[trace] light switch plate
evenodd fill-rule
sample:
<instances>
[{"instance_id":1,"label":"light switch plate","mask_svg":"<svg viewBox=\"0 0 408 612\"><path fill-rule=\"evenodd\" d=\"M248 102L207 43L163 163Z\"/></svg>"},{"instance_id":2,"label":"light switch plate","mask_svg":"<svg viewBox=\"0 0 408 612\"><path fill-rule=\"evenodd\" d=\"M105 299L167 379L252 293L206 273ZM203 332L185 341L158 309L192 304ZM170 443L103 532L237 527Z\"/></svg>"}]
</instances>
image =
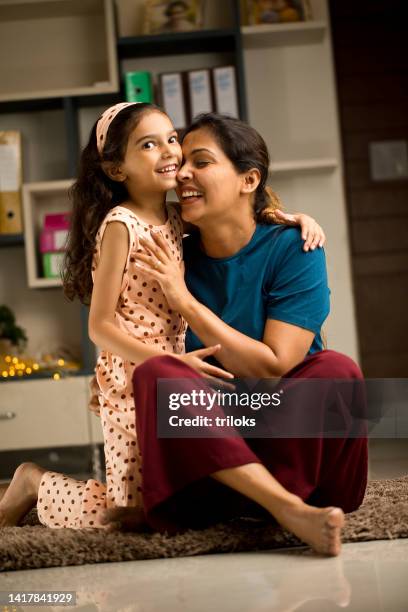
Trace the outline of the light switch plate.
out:
<instances>
[{"instance_id":1,"label":"light switch plate","mask_svg":"<svg viewBox=\"0 0 408 612\"><path fill-rule=\"evenodd\" d=\"M372 142L369 144L370 162L370 169L371 179L374 181L395 180L399 180L408 178L408 152L407 141L401 140L390 141L384 141Z\"/></svg>"}]
</instances>

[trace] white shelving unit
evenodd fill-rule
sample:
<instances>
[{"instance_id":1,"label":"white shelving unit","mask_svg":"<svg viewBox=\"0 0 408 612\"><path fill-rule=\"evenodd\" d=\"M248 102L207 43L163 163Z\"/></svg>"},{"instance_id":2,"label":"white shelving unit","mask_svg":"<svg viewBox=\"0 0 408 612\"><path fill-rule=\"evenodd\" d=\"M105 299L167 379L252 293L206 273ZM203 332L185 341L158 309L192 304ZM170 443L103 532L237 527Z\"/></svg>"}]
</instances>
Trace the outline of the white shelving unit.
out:
<instances>
[{"instance_id":1,"label":"white shelving unit","mask_svg":"<svg viewBox=\"0 0 408 612\"><path fill-rule=\"evenodd\" d=\"M12 101L115 92L119 89L113 7L113 0L0 0L0 55L2 59L0 70L0 101Z\"/></svg>"},{"instance_id":2,"label":"white shelving unit","mask_svg":"<svg viewBox=\"0 0 408 612\"><path fill-rule=\"evenodd\" d=\"M25 248L28 286L31 288L39 288L56 287L61 286L61 279L57 278L43 278L39 249L39 234L42 228L45 214L50 213L64 213L70 211L71 207L68 195L68 190L73 185L73 180L55 181L23 184L23 201Z\"/></svg>"},{"instance_id":3,"label":"white shelving unit","mask_svg":"<svg viewBox=\"0 0 408 612\"><path fill-rule=\"evenodd\" d=\"M325 22L321 21L305 21L305 22L282 24L270 24L251 26L242 26L241 31L244 38L244 45L248 47L279 46L285 46L311 44L319 43L323 40L327 27Z\"/></svg>"},{"instance_id":4,"label":"white shelving unit","mask_svg":"<svg viewBox=\"0 0 408 612\"><path fill-rule=\"evenodd\" d=\"M270 173L272 177L293 175L294 176L300 173L311 173L330 172L334 170L338 167L338 163L337 159L332 158L323 158L319 159L312 159L272 162L270 166Z\"/></svg>"}]
</instances>

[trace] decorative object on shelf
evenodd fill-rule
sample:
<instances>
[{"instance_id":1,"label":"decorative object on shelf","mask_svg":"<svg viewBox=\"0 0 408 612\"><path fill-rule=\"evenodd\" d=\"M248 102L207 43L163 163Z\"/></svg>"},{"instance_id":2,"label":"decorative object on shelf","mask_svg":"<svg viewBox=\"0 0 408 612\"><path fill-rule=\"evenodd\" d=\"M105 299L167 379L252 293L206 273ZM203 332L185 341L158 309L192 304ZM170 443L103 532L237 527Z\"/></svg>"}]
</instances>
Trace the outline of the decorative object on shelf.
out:
<instances>
[{"instance_id":1,"label":"decorative object on shelf","mask_svg":"<svg viewBox=\"0 0 408 612\"><path fill-rule=\"evenodd\" d=\"M290 23L308 20L312 18L312 14L309 0L245 0L246 16L246 23L250 25L275 24L278 23Z\"/></svg>"},{"instance_id":2,"label":"decorative object on shelf","mask_svg":"<svg viewBox=\"0 0 408 612\"><path fill-rule=\"evenodd\" d=\"M42 255L43 273L45 278L56 278L60 277L61 267L63 263L65 247L68 235L70 220L70 212L61 213L46 214L44 218L44 225L40 235L40 251Z\"/></svg>"},{"instance_id":3,"label":"decorative object on shelf","mask_svg":"<svg viewBox=\"0 0 408 612\"><path fill-rule=\"evenodd\" d=\"M65 212L67 213L46 214L44 218L44 226L40 236L40 253L59 252L65 250L65 245L67 240L70 223L70 212Z\"/></svg>"},{"instance_id":4,"label":"decorative object on shelf","mask_svg":"<svg viewBox=\"0 0 408 612\"><path fill-rule=\"evenodd\" d=\"M7 379L18 378L41 374L57 380L63 378L80 370L80 364L67 349L59 348L52 352L42 354L37 358L26 355L0 354L0 379Z\"/></svg>"},{"instance_id":5,"label":"decorative object on shelf","mask_svg":"<svg viewBox=\"0 0 408 612\"><path fill-rule=\"evenodd\" d=\"M34 360L29 358L19 357L8 354L0 354L0 370L2 379L15 378L20 378L24 376L28 376L39 371L39 364Z\"/></svg>"},{"instance_id":6,"label":"decorative object on shelf","mask_svg":"<svg viewBox=\"0 0 408 612\"><path fill-rule=\"evenodd\" d=\"M21 134L17 131L0 131L0 234L18 234L22 232L22 211L21 196L22 172Z\"/></svg>"},{"instance_id":7,"label":"decorative object on shelf","mask_svg":"<svg viewBox=\"0 0 408 612\"><path fill-rule=\"evenodd\" d=\"M171 1L155 0L145 0L145 11L144 34L155 34L181 32L186 32L201 29L202 25L202 0L175 0Z\"/></svg>"},{"instance_id":8,"label":"decorative object on shelf","mask_svg":"<svg viewBox=\"0 0 408 612\"><path fill-rule=\"evenodd\" d=\"M19 353L24 350L27 343L27 338L25 330L16 324L15 315L9 307L3 304L4 305L0 305L0 353L10 353L14 352Z\"/></svg>"},{"instance_id":9,"label":"decorative object on shelf","mask_svg":"<svg viewBox=\"0 0 408 612\"><path fill-rule=\"evenodd\" d=\"M136 102L153 103L153 94L152 77L150 72L140 71L134 72L126 72L124 78L125 84L126 100L129 102Z\"/></svg>"},{"instance_id":10,"label":"decorative object on shelf","mask_svg":"<svg viewBox=\"0 0 408 612\"><path fill-rule=\"evenodd\" d=\"M61 272L64 260L64 253L45 253L42 255L43 277L49 279L56 279L61 277Z\"/></svg>"}]
</instances>

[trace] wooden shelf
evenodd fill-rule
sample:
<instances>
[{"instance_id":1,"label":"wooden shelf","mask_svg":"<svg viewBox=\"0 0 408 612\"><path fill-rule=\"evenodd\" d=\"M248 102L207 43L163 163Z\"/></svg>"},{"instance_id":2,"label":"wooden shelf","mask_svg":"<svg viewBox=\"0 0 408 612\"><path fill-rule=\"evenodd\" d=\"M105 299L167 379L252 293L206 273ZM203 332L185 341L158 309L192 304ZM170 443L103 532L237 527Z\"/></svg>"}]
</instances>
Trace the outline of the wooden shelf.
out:
<instances>
[{"instance_id":1,"label":"wooden shelf","mask_svg":"<svg viewBox=\"0 0 408 612\"><path fill-rule=\"evenodd\" d=\"M0 248L4 247L19 246L23 246L24 244L24 235L22 234L0 234Z\"/></svg>"},{"instance_id":2,"label":"wooden shelf","mask_svg":"<svg viewBox=\"0 0 408 612\"><path fill-rule=\"evenodd\" d=\"M315 158L317 159L296 160L277 162L271 163L269 170L271 175L275 177L285 176L308 173L330 172L336 169L338 165L338 161L334 158Z\"/></svg>"},{"instance_id":3,"label":"wooden shelf","mask_svg":"<svg viewBox=\"0 0 408 612\"><path fill-rule=\"evenodd\" d=\"M215 52L231 52L237 33L235 29L220 29L216 30L200 30L191 32L171 33L156 35L148 35L133 37L123 37L118 39L118 54L120 59L132 57L152 57L172 55Z\"/></svg>"},{"instance_id":4,"label":"wooden shelf","mask_svg":"<svg viewBox=\"0 0 408 612\"><path fill-rule=\"evenodd\" d=\"M322 21L308 21L304 22L283 24L271 24L251 26L242 26L241 31L245 47L254 47L289 46L320 43L324 37L326 29L326 23Z\"/></svg>"},{"instance_id":5,"label":"wooden shelf","mask_svg":"<svg viewBox=\"0 0 408 612\"><path fill-rule=\"evenodd\" d=\"M42 228L45 214L50 213L63 213L71 210L71 204L68 197L68 191L73 183L73 179L66 180L23 184L24 231L26 247L25 251L28 280L28 286L32 288L45 288L58 287L62 284L60 278L44 278L42 275L42 268L39 250L39 234Z\"/></svg>"},{"instance_id":6,"label":"wooden shelf","mask_svg":"<svg viewBox=\"0 0 408 612\"><path fill-rule=\"evenodd\" d=\"M33 3L29 0L0 0L0 55L8 61L3 61L0 70L0 102L52 98L113 92L119 89L114 21L112 0L37 0Z\"/></svg>"}]
</instances>

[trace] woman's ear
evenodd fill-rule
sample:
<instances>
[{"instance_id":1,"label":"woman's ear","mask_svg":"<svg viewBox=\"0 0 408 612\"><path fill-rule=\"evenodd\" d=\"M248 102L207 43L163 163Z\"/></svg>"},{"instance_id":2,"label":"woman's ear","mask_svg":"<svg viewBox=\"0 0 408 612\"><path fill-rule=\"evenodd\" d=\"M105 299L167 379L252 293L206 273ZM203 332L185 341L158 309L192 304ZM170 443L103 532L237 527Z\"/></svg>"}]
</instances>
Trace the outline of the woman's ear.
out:
<instances>
[{"instance_id":1,"label":"woman's ear","mask_svg":"<svg viewBox=\"0 0 408 612\"><path fill-rule=\"evenodd\" d=\"M242 184L241 189L242 193L251 193L255 192L261 180L261 176L259 170L254 168L247 172L242 175Z\"/></svg>"},{"instance_id":2,"label":"woman's ear","mask_svg":"<svg viewBox=\"0 0 408 612\"><path fill-rule=\"evenodd\" d=\"M119 182L123 182L126 180L127 176L122 170L121 166L115 162L103 161L102 164L102 168L104 172L111 180Z\"/></svg>"}]
</instances>

